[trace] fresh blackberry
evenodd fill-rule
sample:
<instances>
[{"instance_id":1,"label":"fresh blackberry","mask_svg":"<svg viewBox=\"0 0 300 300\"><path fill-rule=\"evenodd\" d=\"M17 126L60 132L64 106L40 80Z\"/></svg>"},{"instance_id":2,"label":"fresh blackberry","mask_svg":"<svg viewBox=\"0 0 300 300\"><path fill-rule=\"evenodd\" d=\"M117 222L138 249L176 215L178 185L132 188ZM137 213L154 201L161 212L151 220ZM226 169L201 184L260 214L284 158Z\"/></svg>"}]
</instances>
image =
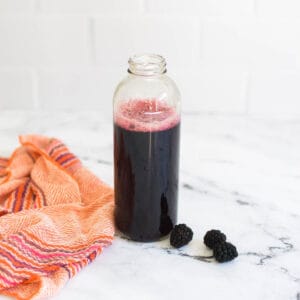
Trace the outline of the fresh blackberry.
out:
<instances>
[{"instance_id":1,"label":"fresh blackberry","mask_svg":"<svg viewBox=\"0 0 300 300\"><path fill-rule=\"evenodd\" d=\"M180 225L176 225L172 231L170 237L170 243L173 247L178 248L179 248L187 244L192 240L193 236L193 231L189 227L184 224L178 224Z\"/></svg>"},{"instance_id":2,"label":"fresh blackberry","mask_svg":"<svg viewBox=\"0 0 300 300\"><path fill-rule=\"evenodd\" d=\"M226 235L219 230L212 229L205 234L204 238L204 242L206 246L212 249L214 249L215 246L221 243L226 241Z\"/></svg>"},{"instance_id":3,"label":"fresh blackberry","mask_svg":"<svg viewBox=\"0 0 300 300\"><path fill-rule=\"evenodd\" d=\"M238 253L236 247L232 244L227 242L223 242L214 246L213 253L213 254L216 260L221 263L230 261L237 257L238 255Z\"/></svg>"}]
</instances>

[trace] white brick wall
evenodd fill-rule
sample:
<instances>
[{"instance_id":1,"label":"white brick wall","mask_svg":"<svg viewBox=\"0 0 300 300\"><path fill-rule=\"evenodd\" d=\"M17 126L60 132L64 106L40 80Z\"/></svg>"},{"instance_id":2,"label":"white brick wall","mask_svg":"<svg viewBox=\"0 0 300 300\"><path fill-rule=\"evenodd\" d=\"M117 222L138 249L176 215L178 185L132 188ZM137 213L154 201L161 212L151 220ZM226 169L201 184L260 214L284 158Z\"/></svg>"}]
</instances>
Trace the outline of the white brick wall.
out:
<instances>
[{"instance_id":1,"label":"white brick wall","mask_svg":"<svg viewBox=\"0 0 300 300\"><path fill-rule=\"evenodd\" d=\"M0 0L0 13L28 13L33 12L34 4L34 0Z\"/></svg>"},{"instance_id":2,"label":"white brick wall","mask_svg":"<svg viewBox=\"0 0 300 300\"><path fill-rule=\"evenodd\" d=\"M0 71L0 109L12 109L16 108L23 109L29 109L35 107L34 91L34 76L33 72L29 69L17 68L11 68L7 69L3 68Z\"/></svg>"},{"instance_id":3,"label":"white brick wall","mask_svg":"<svg viewBox=\"0 0 300 300\"><path fill-rule=\"evenodd\" d=\"M299 113L300 101L300 72L295 70L279 70L281 71L269 69L265 70L253 71L250 80L250 90L249 113L256 113L281 114L288 115L292 112Z\"/></svg>"},{"instance_id":4,"label":"white brick wall","mask_svg":"<svg viewBox=\"0 0 300 300\"><path fill-rule=\"evenodd\" d=\"M203 111L224 113L286 115L300 114L300 0L166 0L160 1L152 0L0 0L0 109L100 109L110 112L112 93L119 80L126 75L128 55L139 52L159 52L167 58L169 75L176 80L182 93L183 108L187 111Z\"/></svg>"},{"instance_id":5,"label":"white brick wall","mask_svg":"<svg viewBox=\"0 0 300 300\"><path fill-rule=\"evenodd\" d=\"M251 66L261 67L296 68L300 62L300 19L274 18L257 19L252 17L236 18L223 17L219 18L213 17L208 17L203 22L202 42L203 56L204 61L213 62L217 62L222 65L224 62L244 64Z\"/></svg>"},{"instance_id":6,"label":"white brick wall","mask_svg":"<svg viewBox=\"0 0 300 300\"><path fill-rule=\"evenodd\" d=\"M0 39L2 47L0 47L0 66L19 66L28 65L32 66L49 65L49 66L56 65L85 65L89 63L89 42L90 37L88 31L89 27L89 23L87 19L82 17L72 16L66 18L62 16L35 16L31 17L27 16L4 16L0 18Z\"/></svg>"},{"instance_id":7,"label":"white brick wall","mask_svg":"<svg viewBox=\"0 0 300 300\"><path fill-rule=\"evenodd\" d=\"M190 112L202 110L206 112L231 113L246 113L246 103L247 81L249 75L242 66L230 64L226 65L212 64L200 64L195 68L183 68L179 71L174 69L174 80L181 83L180 85L183 101L182 106L184 110Z\"/></svg>"},{"instance_id":8,"label":"white brick wall","mask_svg":"<svg viewBox=\"0 0 300 300\"><path fill-rule=\"evenodd\" d=\"M174 13L182 15L184 13L185 15L204 16L239 16L252 15L254 12L254 1L252 0L198 0L187 0L183 1L177 0L166 0L160 1L150 0L146 0L146 8L147 12L159 14L167 14Z\"/></svg>"},{"instance_id":9,"label":"white brick wall","mask_svg":"<svg viewBox=\"0 0 300 300\"><path fill-rule=\"evenodd\" d=\"M266 16L272 16L279 17L277 16L294 17L300 17L300 1L298 0L259 0L257 4L258 14L263 17Z\"/></svg>"},{"instance_id":10,"label":"white brick wall","mask_svg":"<svg viewBox=\"0 0 300 300\"><path fill-rule=\"evenodd\" d=\"M132 0L128 1L120 0L39 0L39 6L40 10L47 13L80 13L78 14L87 13L91 14L100 13L100 14L107 13L117 14L124 13L138 13L142 12L143 4L143 0Z\"/></svg>"},{"instance_id":11,"label":"white brick wall","mask_svg":"<svg viewBox=\"0 0 300 300\"><path fill-rule=\"evenodd\" d=\"M118 75L124 70L119 69L92 67L78 68L74 67L63 70L59 68L42 68L39 72L39 90L40 104L42 108L50 110L61 109L88 109L93 108L107 110L111 109L112 105L112 97L114 90L116 84L120 78Z\"/></svg>"},{"instance_id":12,"label":"white brick wall","mask_svg":"<svg viewBox=\"0 0 300 300\"><path fill-rule=\"evenodd\" d=\"M125 65L129 56L133 53L138 53L149 52L160 53L166 57L170 65L177 65L183 67L193 62L199 61L200 48L199 25L198 20L174 17L167 17L162 18L157 16L131 17L99 17L95 18L94 32L95 38L95 43L96 63L102 65L108 66L115 65Z\"/></svg>"}]
</instances>

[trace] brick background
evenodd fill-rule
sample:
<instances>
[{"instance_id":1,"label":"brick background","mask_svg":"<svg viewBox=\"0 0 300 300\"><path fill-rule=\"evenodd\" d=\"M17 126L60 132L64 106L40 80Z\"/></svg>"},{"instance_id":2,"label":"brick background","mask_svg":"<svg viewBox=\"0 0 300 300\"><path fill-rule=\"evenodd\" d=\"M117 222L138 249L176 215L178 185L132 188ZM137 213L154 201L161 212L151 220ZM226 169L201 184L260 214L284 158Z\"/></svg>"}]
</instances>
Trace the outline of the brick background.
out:
<instances>
[{"instance_id":1,"label":"brick background","mask_svg":"<svg viewBox=\"0 0 300 300\"><path fill-rule=\"evenodd\" d=\"M182 93L183 109L189 111L247 114L291 115L300 114L300 2L296 0L188 0L184 1L176 0L157 1L153 0L110 0L0 0L0 109L101 109L110 112L112 95L116 85L126 74L128 55L140 52L153 52L162 54L167 58L169 75L175 79Z\"/></svg>"}]
</instances>

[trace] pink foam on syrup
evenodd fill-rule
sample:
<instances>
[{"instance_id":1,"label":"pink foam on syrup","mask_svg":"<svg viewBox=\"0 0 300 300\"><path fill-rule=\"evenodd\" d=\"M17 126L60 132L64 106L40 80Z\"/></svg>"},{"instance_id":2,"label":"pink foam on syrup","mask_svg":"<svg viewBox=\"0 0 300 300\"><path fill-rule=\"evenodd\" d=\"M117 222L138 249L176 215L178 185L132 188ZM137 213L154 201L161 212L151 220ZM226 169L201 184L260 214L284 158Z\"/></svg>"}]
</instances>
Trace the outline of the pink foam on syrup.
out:
<instances>
[{"instance_id":1,"label":"pink foam on syrup","mask_svg":"<svg viewBox=\"0 0 300 300\"><path fill-rule=\"evenodd\" d=\"M132 131L149 132L166 130L172 128L180 122L180 117L174 108L170 106L164 102L158 100L152 99L136 99L134 100L130 100L121 104L120 105L115 112L114 120L117 125L125 129Z\"/></svg>"}]
</instances>

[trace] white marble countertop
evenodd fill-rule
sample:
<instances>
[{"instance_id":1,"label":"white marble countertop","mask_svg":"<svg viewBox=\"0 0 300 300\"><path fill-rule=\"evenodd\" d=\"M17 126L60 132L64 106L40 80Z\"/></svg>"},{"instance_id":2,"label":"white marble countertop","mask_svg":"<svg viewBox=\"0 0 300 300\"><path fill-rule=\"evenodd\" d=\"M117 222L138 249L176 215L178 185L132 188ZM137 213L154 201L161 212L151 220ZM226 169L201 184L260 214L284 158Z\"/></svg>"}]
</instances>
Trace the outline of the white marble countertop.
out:
<instances>
[{"instance_id":1,"label":"white marble countertop","mask_svg":"<svg viewBox=\"0 0 300 300\"><path fill-rule=\"evenodd\" d=\"M196 114L182 114L182 139L180 177L179 221L187 224L194 230L194 239L189 245L177 250L170 247L168 240L155 243L135 243L116 237L113 245L68 283L56 299L132 299L156 299L236 299L251 300L260 299L269 300L284 299L300 300L300 119L286 120L269 120L262 118L253 118ZM112 125L110 117L99 112L64 113L44 112L5 112L0 112L0 155L8 155L17 145L17 135L24 133L38 133L62 138L87 166L108 183L113 183L112 147ZM232 262L223 264L196 259L200 255L211 255L203 243L203 235L211 228L221 229L238 248L240 256Z\"/></svg>"}]
</instances>

